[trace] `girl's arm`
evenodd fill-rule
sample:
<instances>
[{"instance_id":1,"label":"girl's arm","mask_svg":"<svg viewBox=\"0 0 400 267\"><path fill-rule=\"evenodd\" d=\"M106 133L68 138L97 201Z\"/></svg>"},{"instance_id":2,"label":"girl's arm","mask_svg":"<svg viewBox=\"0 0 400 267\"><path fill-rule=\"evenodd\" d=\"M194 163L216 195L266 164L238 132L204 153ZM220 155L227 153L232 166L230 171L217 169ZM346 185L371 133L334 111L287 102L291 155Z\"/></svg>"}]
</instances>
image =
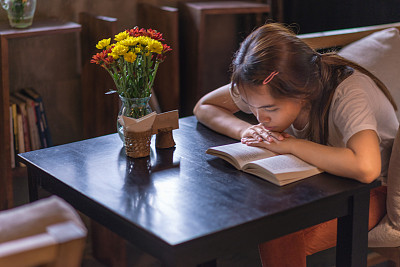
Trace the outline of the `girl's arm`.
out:
<instances>
[{"instance_id":1,"label":"girl's arm","mask_svg":"<svg viewBox=\"0 0 400 267\"><path fill-rule=\"evenodd\" d=\"M229 91L230 83L217 89L207 94L199 100L194 109L194 114L200 122L217 132L239 140L243 132L252 125L238 118L233 114L239 111L239 109L233 101Z\"/></svg>"},{"instance_id":2,"label":"girl's arm","mask_svg":"<svg viewBox=\"0 0 400 267\"><path fill-rule=\"evenodd\" d=\"M282 141L276 140L272 142L265 142L250 141L245 143L249 145L265 147L278 153L290 153L315 166L327 172L337 175L354 179L364 183L369 183L376 179L380 174L381 170L381 160L378 137L375 131L371 130L364 130L355 134L349 139L345 148L332 147L301 139L292 138L286 138Z\"/></svg>"}]
</instances>

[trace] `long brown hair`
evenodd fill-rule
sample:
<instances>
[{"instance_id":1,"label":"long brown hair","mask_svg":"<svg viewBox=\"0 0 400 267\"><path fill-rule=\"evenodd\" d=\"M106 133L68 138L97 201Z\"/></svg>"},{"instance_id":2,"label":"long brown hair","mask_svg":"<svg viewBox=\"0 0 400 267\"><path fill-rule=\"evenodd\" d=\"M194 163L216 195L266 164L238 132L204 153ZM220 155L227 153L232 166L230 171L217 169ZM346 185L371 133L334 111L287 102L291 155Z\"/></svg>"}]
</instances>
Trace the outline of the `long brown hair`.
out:
<instances>
[{"instance_id":1,"label":"long brown hair","mask_svg":"<svg viewBox=\"0 0 400 267\"><path fill-rule=\"evenodd\" d=\"M383 92L397 111L396 105L386 86L375 76L363 67L340 56L333 52L324 54L320 54L313 49L296 36L291 30L278 23L269 23L260 27L253 32L243 41L232 62L232 68L231 85L234 93L239 94L237 88L243 88L247 86L261 85L266 77L275 72L280 72L268 84L271 95L275 98L286 97L304 99L310 104L309 123L306 132L306 138L318 143L327 144L328 138L328 115L333 95L337 86L345 79L352 74L355 69L369 76Z\"/></svg>"}]
</instances>

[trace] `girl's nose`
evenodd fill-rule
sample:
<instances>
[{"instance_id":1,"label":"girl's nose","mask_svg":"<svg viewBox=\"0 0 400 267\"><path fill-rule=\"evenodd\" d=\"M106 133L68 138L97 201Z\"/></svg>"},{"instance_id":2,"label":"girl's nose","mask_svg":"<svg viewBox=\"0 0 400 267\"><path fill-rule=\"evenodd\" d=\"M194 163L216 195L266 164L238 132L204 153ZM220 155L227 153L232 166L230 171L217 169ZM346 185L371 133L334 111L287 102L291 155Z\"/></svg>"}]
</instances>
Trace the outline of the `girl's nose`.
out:
<instances>
[{"instance_id":1,"label":"girl's nose","mask_svg":"<svg viewBox=\"0 0 400 267\"><path fill-rule=\"evenodd\" d=\"M259 109L258 108L256 116L257 118L257 119L260 123L267 122L267 123L271 121L270 115L269 117L268 114L265 114L267 113L263 111Z\"/></svg>"}]
</instances>

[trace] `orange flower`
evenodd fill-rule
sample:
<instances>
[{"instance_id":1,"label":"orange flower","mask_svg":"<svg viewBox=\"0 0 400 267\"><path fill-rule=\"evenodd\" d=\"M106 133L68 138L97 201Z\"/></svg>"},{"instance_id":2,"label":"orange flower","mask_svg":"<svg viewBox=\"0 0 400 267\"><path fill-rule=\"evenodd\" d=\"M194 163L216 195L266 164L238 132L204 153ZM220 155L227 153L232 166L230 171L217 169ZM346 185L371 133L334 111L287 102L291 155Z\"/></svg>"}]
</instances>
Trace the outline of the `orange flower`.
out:
<instances>
[{"instance_id":1,"label":"orange flower","mask_svg":"<svg viewBox=\"0 0 400 267\"><path fill-rule=\"evenodd\" d=\"M114 62L114 58L107 55L111 52L111 47L110 49L101 51L95 55L93 55L91 61L89 62L97 64L106 69L108 69L113 62Z\"/></svg>"},{"instance_id":2,"label":"orange flower","mask_svg":"<svg viewBox=\"0 0 400 267\"><path fill-rule=\"evenodd\" d=\"M172 51L171 47L166 44L163 44L163 50L161 54L157 55L157 60L160 60L158 61L162 62L164 61L166 57L165 53L169 51Z\"/></svg>"},{"instance_id":3,"label":"orange flower","mask_svg":"<svg viewBox=\"0 0 400 267\"><path fill-rule=\"evenodd\" d=\"M134 28L130 30L126 30L129 34L131 36L135 37L142 36L146 36L159 41L164 41L162 34L162 33L152 29L147 29L147 30L143 28L139 29L138 27L134 27Z\"/></svg>"}]
</instances>

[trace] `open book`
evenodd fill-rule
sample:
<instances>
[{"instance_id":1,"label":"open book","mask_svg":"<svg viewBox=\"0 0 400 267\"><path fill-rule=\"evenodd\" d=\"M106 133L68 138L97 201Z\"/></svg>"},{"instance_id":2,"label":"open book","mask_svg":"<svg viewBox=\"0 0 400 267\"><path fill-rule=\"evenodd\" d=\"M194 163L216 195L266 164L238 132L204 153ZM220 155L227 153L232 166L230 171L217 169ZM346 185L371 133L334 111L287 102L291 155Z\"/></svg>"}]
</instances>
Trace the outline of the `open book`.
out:
<instances>
[{"instance_id":1,"label":"open book","mask_svg":"<svg viewBox=\"0 0 400 267\"><path fill-rule=\"evenodd\" d=\"M251 174L255 175L280 186L303 179L305 178L323 172L320 169L307 163L295 156L290 154L286 154L280 155L263 148L248 146L239 142L231 144L213 147L209 148L206 153L222 158L238 169Z\"/></svg>"}]
</instances>

